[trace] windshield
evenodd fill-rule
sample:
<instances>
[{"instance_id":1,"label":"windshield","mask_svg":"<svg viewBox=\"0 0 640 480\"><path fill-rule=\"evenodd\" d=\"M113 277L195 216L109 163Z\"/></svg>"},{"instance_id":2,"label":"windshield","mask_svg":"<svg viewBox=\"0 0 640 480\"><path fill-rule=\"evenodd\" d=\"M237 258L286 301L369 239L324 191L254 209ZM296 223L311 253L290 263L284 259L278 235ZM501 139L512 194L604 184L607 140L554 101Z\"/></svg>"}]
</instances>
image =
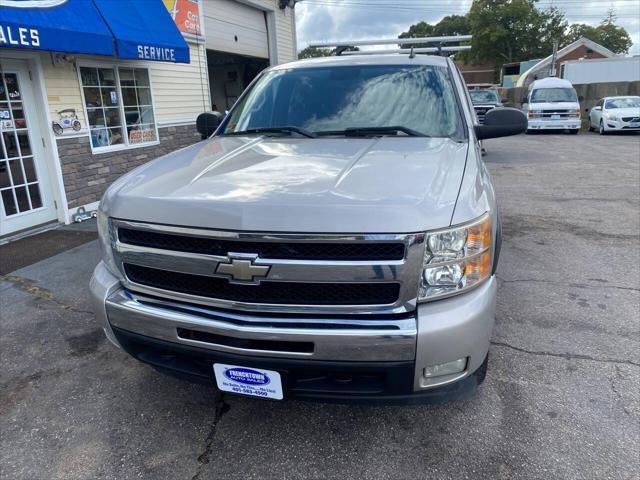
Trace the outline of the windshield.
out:
<instances>
[{"instance_id":1,"label":"windshield","mask_svg":"<svg viewBox=\"0 0 640 480\"><path fill-rule=\"evenodd\" d=\"M560 102L578 102L577 94L573 88L547 88L545 89L534 89L531 95L531 103L542 103L549 102L547 103Z\"/></svg>"},{"instance_id":2,"label":"windshield","mask_svg":"<svg viewBox=\"0 0 640 480\"><path fill-rule=\"evenodd\" d=\"M484 90L471 90L470 94L473 104L479 104L488 103L490 104L499 103L497 94L493 91Z\"/></svg>"},{"instance_id":3,"label":"windshield","mask_svg":"<svg viewBox=\"0 0 640 480\"><path fill-rule=\"evenodd\" d=\"M607 100L605 108L608 109L633 108L640 108L640 97L627 97L625 98L619 98L615 99Z\"/></svg>"},{"instance_id":4,"label":"windshield","mask_svg":"<svg viewBox=\"0 0 640 480\"><path fill-rule=\"evenodd\" d=\"M367 65L336 67L298 68L271 71L265 74L242 99L234 109L222 132L227 135L252 130L256 133L264 133L265 129L279 129L288 128L288 133L302 131L308 134L325 134L339 135L348 129L356 129L359 135L404 135L415 134L437 137L461 137L461 122L453 88L446 68L434 66ZM383 127L401 127L394 131ZM365 130L379 128L376 132Z\"/></svg>"}]
</instances>

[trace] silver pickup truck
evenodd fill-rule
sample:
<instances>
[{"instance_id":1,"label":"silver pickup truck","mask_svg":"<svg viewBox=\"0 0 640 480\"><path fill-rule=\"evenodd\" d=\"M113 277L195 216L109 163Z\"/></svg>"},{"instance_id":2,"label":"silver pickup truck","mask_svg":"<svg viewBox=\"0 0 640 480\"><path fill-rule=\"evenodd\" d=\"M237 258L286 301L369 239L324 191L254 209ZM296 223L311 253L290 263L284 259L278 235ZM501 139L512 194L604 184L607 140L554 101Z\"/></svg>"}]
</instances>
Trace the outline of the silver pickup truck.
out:
<instances>
[{"instance_id":1,"label":"silver pickup truck","mask_svg":"<svg viewBox=\"0 0 640 480\"><path fill-rule=\"evenodd\" d=\"M338 402L394 403L437 402L468 397L485 378L497 287L494 275L499 256L501 232L493 186L480 154L479 140L524 132L528 123L520 110L493 108L479 126L463 79L451 59L437 56L395 55L338 56L294 62L264 70L224 117L204 113L197 123L206 140L143 165L116 181L101 199L98 221L103 255L90 286L97 319L111 342L160 371L193 381L215 385L224 392L274 399L309 399Z\"/></svg>"}]
</instances>

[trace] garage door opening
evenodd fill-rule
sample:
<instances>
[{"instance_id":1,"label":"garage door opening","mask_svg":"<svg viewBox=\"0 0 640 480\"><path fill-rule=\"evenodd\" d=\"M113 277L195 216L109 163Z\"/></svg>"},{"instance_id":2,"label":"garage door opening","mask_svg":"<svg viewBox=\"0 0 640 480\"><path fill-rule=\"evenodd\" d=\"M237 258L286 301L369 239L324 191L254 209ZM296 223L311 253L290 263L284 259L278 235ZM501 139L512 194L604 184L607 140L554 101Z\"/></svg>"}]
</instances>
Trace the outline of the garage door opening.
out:
<instances>
[{"instance_id":1,"label":"garage door opening","mask_svg":"<svg viewBox=\"0 0 640 480\"><path fill-rule=\"evenodd\" d=\"M207 56L210 92L212 105L212 110L224 112L230 108L242 92L261 71L269 66L269 61L265 59L234 54L211 50L207 50Z\"/></svg>"}]
</instances>

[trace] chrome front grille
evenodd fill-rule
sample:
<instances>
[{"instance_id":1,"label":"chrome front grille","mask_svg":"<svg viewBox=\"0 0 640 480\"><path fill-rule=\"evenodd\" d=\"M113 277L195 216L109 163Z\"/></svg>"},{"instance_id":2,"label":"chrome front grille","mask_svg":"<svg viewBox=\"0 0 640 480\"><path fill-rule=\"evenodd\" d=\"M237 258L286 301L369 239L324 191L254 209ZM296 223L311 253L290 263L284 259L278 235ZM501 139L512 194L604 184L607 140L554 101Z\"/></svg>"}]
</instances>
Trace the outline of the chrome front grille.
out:
<instances>
[{"instance_id":1,"label":"chrome front grille","mask_svg":"<svg viewBox=\"0 0 640 480\"><path fill-rule=\"evenodd\" d=\"M182 252L198 253L225 256L230 252L257 254L260 258L314 260L401 260L404 256L405 246L403 242L374 242L356 243L334 242L272 242L246 241L240 242L233 240L179 235L126 228L119 228L118 237L121 242L132 245Z\"/></svg>"},{"instance_id":2,"label":"chrome front grille","mask_svg":"<svg viewBox=\"0 0 640 480\"><path fill-rule=\"evenodd\" d=\"M263 281L257 285L230 283L227 278L222 278L174 272L124 263L124 267L127 278L140 285L210 298L266 304L345 305L392 304L397 301L399 294L399 284L391 282L365 283L321 283L277 282Z\"/></svg>"},{"instance_id":3,"label":"chrome front grille","mask_svg":"<svg viewBox=\"0 0 640 480\"><path fill-rule=\"evenodd\" d=\"M381 234L365 235L248 233L209 230L112 220L112 244L116 261L125 279L125 287L134 292L230 310L308 314L394 314L410 312L415 309L420 270L424 249L424 234ZM235 259L265 273L256 278L241 279L228 275L231 259Z\"/></svg>"}]
</instances>

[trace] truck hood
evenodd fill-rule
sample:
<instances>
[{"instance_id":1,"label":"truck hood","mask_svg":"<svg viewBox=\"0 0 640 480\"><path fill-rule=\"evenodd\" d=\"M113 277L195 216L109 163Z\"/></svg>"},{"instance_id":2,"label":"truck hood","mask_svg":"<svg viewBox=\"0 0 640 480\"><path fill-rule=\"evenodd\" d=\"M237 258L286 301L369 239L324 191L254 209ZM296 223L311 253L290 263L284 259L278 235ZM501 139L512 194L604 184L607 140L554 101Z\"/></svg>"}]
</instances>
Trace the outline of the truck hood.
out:
<instances>
[{"instance_id":1,"label":"truck hood","mask_svg":"<svg viewBox=\"0 0 640 480\"><path fill-rule=\"evenodd\" d=\"M317 139L252 137L219 137L191 146L155 160L131 172L114 183L104 196L101 208L111 217L129 220L185 226L246 231L360 233L405 233L442 228L450 224L465 168L468 144L441 138L386 137L371 139L321 138Z\"/></svg>"}]
</instances>

